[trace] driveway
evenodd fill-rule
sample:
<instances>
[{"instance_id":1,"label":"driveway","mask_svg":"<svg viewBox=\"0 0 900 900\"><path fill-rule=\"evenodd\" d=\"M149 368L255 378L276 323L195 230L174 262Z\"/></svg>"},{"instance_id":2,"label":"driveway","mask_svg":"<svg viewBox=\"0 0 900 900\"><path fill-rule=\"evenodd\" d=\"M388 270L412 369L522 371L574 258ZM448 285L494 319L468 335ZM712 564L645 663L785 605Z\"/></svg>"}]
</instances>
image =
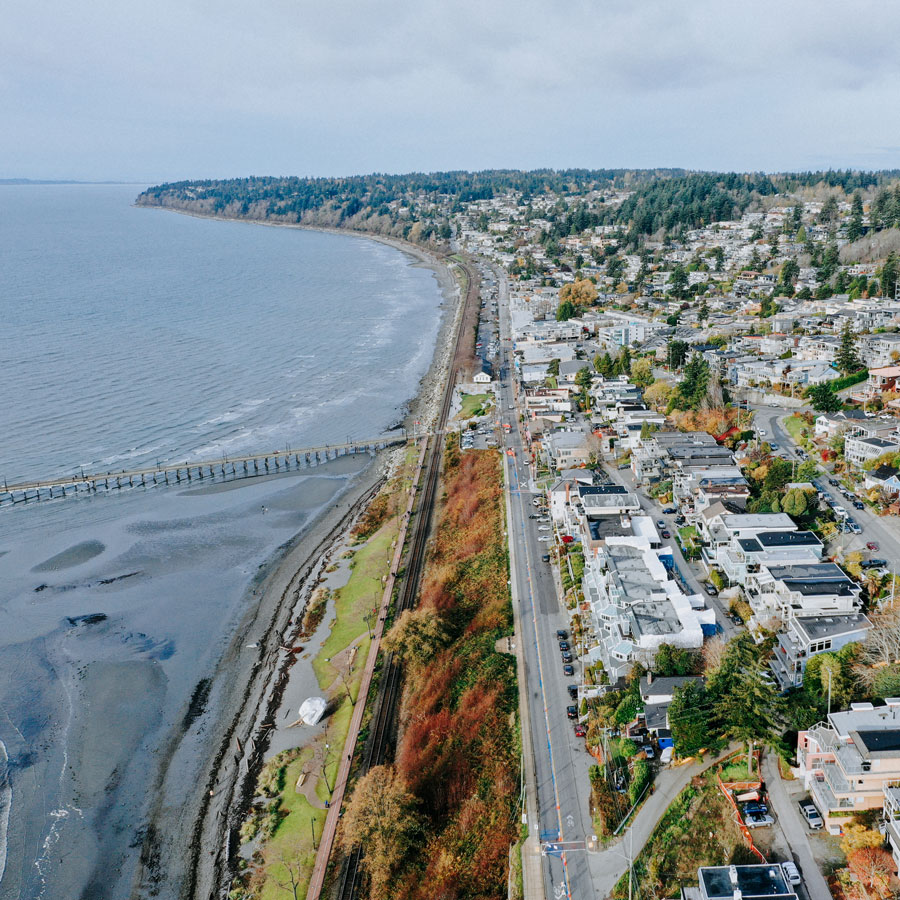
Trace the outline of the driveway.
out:
<instances>
[{"instance_id":1,"label":"driveway","mask_svg":"<svg viewBox=\"0 0 900 900\"><path fill-rule=\"evenodd\" d=\"M784 782L779 773L776 756L768 751L763 758L762 770L769 797L770 803L794 860L800 869L808 895L811 900L828 900L831 896L827 883L814 858L809 840L809 830L800 814L797 801L805 792L797 789L789 792L789 785L801 786L800 782Z\"/></svg>"}]
</instances>

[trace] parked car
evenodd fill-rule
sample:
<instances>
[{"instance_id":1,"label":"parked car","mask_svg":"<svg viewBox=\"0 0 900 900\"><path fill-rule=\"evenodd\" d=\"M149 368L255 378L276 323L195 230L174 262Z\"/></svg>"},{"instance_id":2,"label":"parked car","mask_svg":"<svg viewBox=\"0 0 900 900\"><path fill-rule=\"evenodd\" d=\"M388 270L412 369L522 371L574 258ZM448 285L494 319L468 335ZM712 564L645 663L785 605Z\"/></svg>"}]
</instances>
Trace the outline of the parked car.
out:
<instances>
[{"instance_id":1,"label":"parked car","mask_svg":"<svg viewBox=\"0 0 900 900\"><path fill-rule=\"evenodd\" d=\"M662 529L666 528L666 522L663 520L657 520L656 524L658 528Z\"/></svg>"},{"instance_id":2,"label":"parked car","mask_svg":"<svg viewBox=\"0 0 900 900\"><path fill-rule=\"evenodd\" d=\"M670 539L671 537L671 533L667 530L662 530L661 535L662 539Z\"/></svg>"},{"instance_id":3,"label":"parked car","mask_svg":"<svg viewBox=\"0 0 900 900\"><path fill-rule=\"evenodd\" d=\"M861 567L865 569L887 567L887 560L879 558L872 558L861 563Z\"/></svg>"},{"instance_id":4,"label":"parked car","mask_svg":"<svg viewBox=\"0 0 900 900\"><path fill-rule=\"evenodd\" d=\"M673 507L667 507L662 510L662 513L666 515L673 515L678 513L677 508Z\"/></svg>"},{"instance_id":5,"label":"parked car","mask_svg":"<svg viewBox=\"0 0 900 900\"><path fill-rule=\"evenodd\" d=\"M644 753L647 759L655 759L655 752L652 746L648 745L643 748Z\"/></svg>"},{"instance_id":6,"label":"parked car","mask_svg":"<svg viewBox=\"0 0 900 900\"><path fill-rule=\"evenodd\" d=\"M755 801L744 804L744 813L747 815L766 815L768 812L768 806L764 803Z\"/></svg>"},{"instance_id":7,"label":"parked car","mask_svg":"<svg viewBox=\"0 0 900 900\"><path fill-rule=\"evenodd\" d=\"M854 500L853 503L854 507L858 510L864 510L865 506L865 505L862 501L858 500Z\"/></svg>"},{"instance_id":8,"label":"parked car","mask_svg":"<svg viewBox=\"0 0 900 900\"><path fill-rule=\"evenodd\" d=\"M576 723L574 726L574 733L576 737L586 737L586 729L584 725L580 723Z\"/></svg>"},{"instance_id":9,"label":"parked car","mask_svg":"<svg viewBox=\"0 0 900 900\"><path fill-rule=\"evenodd\" d=\"M569 643L565 640L559 640L559 647L560 651L569 651L570 647Z\"/></svg>"},{"instance_id":10,"label":"parked car","mask_svg":"<svg viewBox=\"0 0 900 900\"><path fill-rule=\"evenodd\" d=\"M789 861L782 864L782 869L787 880L792 885L798 885L803 881L799 870L795 863Z\"/></svg>"},{"instance_id":11,"label":"parked car","mask_svg":"<svg viewBox=\"0 0 900 900\"><path fill-rule=\"evenodd\" d=\"M871 551L875 552L879 550L879 544L874 541L869 541L866 545L867 549Z\"/></svg>"},{"instance_id":12,"label":"parked car","mask_svg":"<svg viewBox=\"0 0 900 900\"><path fill-rule=\"evenodd\" d=\"M539 536L537 540L540 542L545 542L543 543L549 542L552 540L552 536L544 534Z\"/></svg>"},{"instance_id":13,"label":"parked car","mask_svg":"<svg viewBox=\"0 0 900 900\"><path fill-rule=\"evenodd\" d=\"M567 630L563 629L558 629L556 632L556 638L559 640L568 640L568 634Z\"/></svg>"},{"instance_id":14,"label":"parked car","mask_svg":"<svg viewBox=\"0 0 900 900\"><path fill-rule=\"evenodd\" d=\"M674 520L676 525L680 526L686 523L686 518L682 515L677 515Z\"/></svg>"},{"instance_id":15,"label":"parked car","mask_svg":"<svg viewBox=\"0 0 900 900\"><path fill-rule=\"evenodd\" d=\"M534 514L529 514L528 518L531 519L538 519L542 517L536 513L532 513Z\"/></svg>"},{"instance_id":16,"label":"parked car","mask_svg":"<svg viewBox=\"0 0 900 900\"><path fill-rule=\"evenodd\" d=\"M578 719L578 714L577 707L574 705L569 705L566 710L568 718L573 719Z\"/></svg>"},{"instance_id":17,"label":"parked car","mask_svg":"<svg viewBox=\"0 0 900 900\"><path fill-rule=\"evenodd\" d=\"M743 619L739 615L735 614L731 614L729 617L733 623L738 626L742 626L744 624Z\"/></svg>"},{"instance_id":18,"label":"parked car","mask_svg":"<svg viewBox=\"0 0 900 900\"><path fill-rule=\"evenodd\" d=\"M567 690L569 694L572 699L577 699L578 689L577 685L571 684L567 686Z\"/></svg>"},{"instance_id":19,"label":"parked car","mask_svg":"<svg viewBox=\"0 0 900 900\"><path fill-rule=\"evenodd\" d=\"M574 666L570 664L564 664L563 667L563 674L570 677L575 675Z\"/></svg>"},{"instance_id":20,"label":"parked car","mask_svg":"<svg viewBox=\"0 0 900 900\"><path fill-rule=\"evenodd\" d=\"M828 481L829 485L838 487L837 486L840 484L838 480L834 478L829 478Z\"/></svg>"},{"instance_id":21,"label":"parked car","mask_svg":"<svg viewBox=\"0 0 900 900\"><path fill-rule=\"evenodd\" d=\"M801 801L799 804L800 813L810 829L815 830L823 828L824 822L822 817L815 805L807 801Z\"/></svg>"},{"instance_id":22,"label":"parked car","mask_svg":"<svg viewBox=\"0 0 900 900\"><path fill-rule=\"evenodd\" d=\"M550 530L550 526L548 525L538 525L538 530L542 532L546 532Z\"/></svg>"},{"instance_id":23,"label":"parked car","mask_svg":"<svg viewBox=\"0 0 900 900\"><path fill-rule=\"evenodd\" d=\"M571 652L565 651L562 654L562 659L564 663L570 663L574 660Z\"/></svg>"},{"instance_id":24,"label":"parked car","mask_svg":"<svg viewBox=\"0 0 900 900\"><path fill-rule=\"evenodd\" d=\"M560 539L563 543L568 544L574 542L574 537L570 535L562 535Z\"/></svg>"},{"instance_id":25,"label":"parked car","mask_svg":"<svg viewBox=\"0 0 900 900\"><path fill-rule=\"evenodd\" d=\"M774 824L774 819L771 815L747 815L745 819L745 824L750 828L769 826Z\"/></svg>"},{"instance_id":26,"label":"parked car","mask_svg":"<svg viewBox=\"0 0 900 900\"><path fill-rule=\"evenodd\" d=\"M717 596L718 592L715 586L711 583L707 582L708 583L704 583L704 589L708 595L713 596Z\"/></svg>"}]
</instances>

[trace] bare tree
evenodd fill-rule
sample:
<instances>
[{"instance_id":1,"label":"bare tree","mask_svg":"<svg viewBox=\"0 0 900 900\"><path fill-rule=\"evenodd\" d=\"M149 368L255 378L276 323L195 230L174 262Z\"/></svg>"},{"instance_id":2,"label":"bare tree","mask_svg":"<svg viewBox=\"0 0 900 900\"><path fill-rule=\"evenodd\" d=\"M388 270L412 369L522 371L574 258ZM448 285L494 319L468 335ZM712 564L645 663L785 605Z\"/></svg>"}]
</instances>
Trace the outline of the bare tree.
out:
<instances>
[{"instance_id":1,"label":"bare tree","mask_svg":"<svg viewBox=\"0 0 900 900\"><path fill-rule=\"evenodd\" d=\"M873 625L868 634L864 645L863 660L871 666L887 665L900 662L900 609L887 609L881 612L870 615Z\"/></svg>"},{"instance_id":2,"label":"bare tree","mask_svg":"<svg viewBox=\"0 0 900 900\"><path fill-rule=\"evenodd\" d=\"M301 859L302 849L299 845L295 845L290 848L286 848L278 853L275 858L276 865L269 867L269 876L273 884L278 888L283 891L294 900L299 900L303 894L304 883L303 879L304 867Z\"/></svg>"}]
</instances>

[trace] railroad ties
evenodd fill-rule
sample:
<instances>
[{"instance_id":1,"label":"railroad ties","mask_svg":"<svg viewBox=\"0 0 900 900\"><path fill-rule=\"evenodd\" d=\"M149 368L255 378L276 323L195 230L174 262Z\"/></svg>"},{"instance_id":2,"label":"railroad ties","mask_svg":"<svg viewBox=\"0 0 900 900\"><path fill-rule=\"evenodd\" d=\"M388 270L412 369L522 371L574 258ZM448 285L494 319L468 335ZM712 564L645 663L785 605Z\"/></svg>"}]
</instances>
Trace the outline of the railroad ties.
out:
<instances>
[{"instance_id":1,"label":"railroad ties","mask_svg":"<svg viewBox=\"0 0 900 900\"><path fill-rule=\"evenodd\" d=\"M9 508L24 504L128 489L170 485L188 485L236 480L308 469L343 456L365 453L371 455L387 447L405 443L423 435L404 432L372 439L306 448L290 448L280 451L213 460L167 464L127 471L88 474L81 472L72 476L9 485L4 481L0 489L0 508Z\"/></svg>"}]
</instances>

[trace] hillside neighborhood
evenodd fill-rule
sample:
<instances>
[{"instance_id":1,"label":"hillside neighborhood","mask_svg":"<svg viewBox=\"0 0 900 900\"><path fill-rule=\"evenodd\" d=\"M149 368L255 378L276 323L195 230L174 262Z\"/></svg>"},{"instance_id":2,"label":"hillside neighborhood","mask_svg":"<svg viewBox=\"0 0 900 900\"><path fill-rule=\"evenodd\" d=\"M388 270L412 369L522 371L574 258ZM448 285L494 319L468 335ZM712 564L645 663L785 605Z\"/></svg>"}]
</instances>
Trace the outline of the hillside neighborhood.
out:
<instances>
[{"instance_id":1,"label":"hillside neighborhood","mask_svg":"<svg viewBox=\"0 0 900 900\"><path fill-rule=\"evenodd\" d=\"M893 896L900 868L900 610L894 611L900 538L900 317L895 255L852 263L860 233L874 235L874 200L860 216L858 197L841 203L793 201L645 243L640 253L626 252L622 231L602 225L546 243L559 198L525 201L514 195L471 204L459 219L459 243L500 277L484 281L478 351L510 380L492 387L514 393L523 449L518 476L529 488L542 565L550 567L568 626L557 631L573 731L592 763L586 784L598 843L614 841L624 823L639 820L653 779L732 745L732 772L716 768L716 803L730 803L740 832L731 868L694 846L685 855L698 887L680 886L682 897L824 896L823 889L838 897ZM640 896L678 896L651 854L628 871ZM508 318L508 367L498 346L504 312ZM804 825L799 851L789 817ZM621 882L612 895L630 896ZM768 865L786 855L785 868Z\"/></svg>"}]
</instances>

